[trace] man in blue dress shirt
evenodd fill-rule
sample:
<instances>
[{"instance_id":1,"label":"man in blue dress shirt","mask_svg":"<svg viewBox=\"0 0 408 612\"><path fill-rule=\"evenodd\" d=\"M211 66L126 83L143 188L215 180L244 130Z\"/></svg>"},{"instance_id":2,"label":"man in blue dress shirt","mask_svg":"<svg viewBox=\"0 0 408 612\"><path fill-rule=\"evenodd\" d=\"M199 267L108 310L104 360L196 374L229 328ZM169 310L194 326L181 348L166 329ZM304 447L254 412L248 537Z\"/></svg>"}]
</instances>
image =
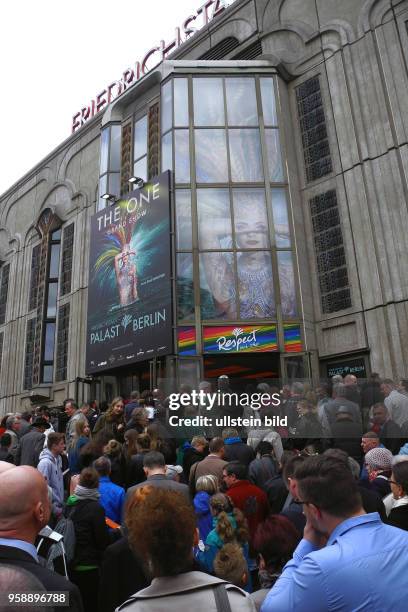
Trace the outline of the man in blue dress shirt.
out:
<instances>
[{"instance_id":1,"label":"man in blue dress shirt","mask_svg":"<svg viewBox=\"0 0 408 612\"><path fill-rule=\"evenodd\" d=\"M296 470L297 496L307 520L303 538L294 552L292 560L287 563L281 575L263 602L260 612L287 612L291 611L312 612L334 611L339 612L385 612L404 609L408 600L408 532L383 524L378 513L365 514L356 482L347 466L336 458L313 456L304 461Z\"/></svg>"}]
</instances>

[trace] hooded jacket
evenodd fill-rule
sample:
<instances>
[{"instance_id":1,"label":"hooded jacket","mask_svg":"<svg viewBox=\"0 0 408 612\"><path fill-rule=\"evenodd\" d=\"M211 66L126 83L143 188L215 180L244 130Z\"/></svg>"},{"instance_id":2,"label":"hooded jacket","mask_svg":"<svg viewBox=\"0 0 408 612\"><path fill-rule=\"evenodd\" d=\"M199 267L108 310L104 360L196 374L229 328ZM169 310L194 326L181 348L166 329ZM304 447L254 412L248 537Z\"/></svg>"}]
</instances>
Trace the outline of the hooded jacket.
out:
<instances>
[{"instance_id":1,"label":"hooded jacket","mask_svg":"<svg viewBox=\"0 0 408 612\"><path fill-rule=\"evenodd\" d=\"M62 460L60 456L55 457L51 451L47 448L40 453L38 467L37 468L43 475L46 479L48 484L51 488L53 493L52 500L52 509L54 514L60 514L62 510L64 499L64 489L62 467Z\"/></svg>"},{"instance_id":2,"label":"hooded jacket","mask_svg":"<svg viewBox=\"0 0 408 612\"><path fill-rule=\"evenodd\" d=\"M91 499L80 499L75 495L71 495L67 501L65 513L66 517L71 519L74 525L76 539L74 567L83 566L89 568L101 566L104 551L110 543L109 533L105 521L105 511L98 501Z\"/></svg>"}]
</instances>

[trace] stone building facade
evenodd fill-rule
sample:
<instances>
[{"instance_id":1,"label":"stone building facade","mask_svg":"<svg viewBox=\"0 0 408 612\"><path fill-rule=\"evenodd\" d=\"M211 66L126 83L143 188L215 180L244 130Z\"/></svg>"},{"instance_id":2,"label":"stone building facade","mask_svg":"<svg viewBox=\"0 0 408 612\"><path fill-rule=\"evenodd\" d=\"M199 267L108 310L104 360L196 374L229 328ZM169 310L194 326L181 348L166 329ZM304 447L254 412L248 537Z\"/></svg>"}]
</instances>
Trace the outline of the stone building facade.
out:
<instances>
[{"instance_id":1,"label":"stone building facade","mask_svg":"<svg viewBox=\"0 0 408 612\"><path fill-rule=\"evenodd\" d=\"M193 295L192 314L180 317L180 299L174 327L191 327L195 332L196 357L183 358L181 349L165 362L164 378L193 370L199 378L209 375L201 346L206 325L256 323L276 325L277 345L274 367L280 379L294 377L324 378L336 371L377 372L390 377L408 376L408 210L407 206L408 100L408 0L238 0L190 38L165 60L84 125L0 197L0 414L41 402L57 407L66 396L104 398L135 384L131 372L109 372L97 380L88 380L85 370L87 296L90 216L107 204L100 196L108 192L118 196L127 190L129 176L135 173L149 178L169 168L175 172L175 230L174 257L179 279L182 263L191 260ZM264 252L271 265L276 306L272 315L246 316L242 297L237 296L238 311L224 316L203 314L200 266L206 251L200 244L200 192L206 188L230 193L232 222L239 189L258 195L264 189L271 243ZM199 93L200 79L213 79L214 93L222 80L224 119L206 125L212 134L197 125ZM207 179L208 162L198 145L200 139L219 137L224 129L228 137L227 179ZM293 267L293 288L297 308L286 311L280 257ZM179 232L183 197L188 193L192 232L191 246L181 246ZM253 87L257 118L240 120L235 99L249 105L245 87ZM181 107L172 103L170 124L164 126L170 93L187 104L185 123L175 115ZM242 246L228 247L224 261L234 261L237 293L240 287L239 262ZM286 212L278 223L288 226L280 238L273 203L285 193ZM285 333L295 327L300 335L295 353ZM146 133L146 147L136 151L136 133ZM279 151L280 170L272 176L271 159ZM149 365L150 384L157 383L157 364ZM275 119L269 117L266 95L273 96ZM232 128L229 112L239 116Z\"/></svg>"}]
</instances>

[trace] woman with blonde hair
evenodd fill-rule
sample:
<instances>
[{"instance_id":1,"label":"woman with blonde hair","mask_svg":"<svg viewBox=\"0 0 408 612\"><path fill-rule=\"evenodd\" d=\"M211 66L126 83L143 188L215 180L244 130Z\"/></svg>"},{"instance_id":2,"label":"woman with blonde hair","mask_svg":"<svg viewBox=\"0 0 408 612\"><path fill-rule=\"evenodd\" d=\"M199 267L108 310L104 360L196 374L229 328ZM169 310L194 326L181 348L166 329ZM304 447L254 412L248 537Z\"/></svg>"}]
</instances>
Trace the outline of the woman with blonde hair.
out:
<instances>
[{"instance_id":1,"label":"woman with blonde hair","mask_svg":"<svg viewBox=\"0 0 408 612\"><path fill-rule=\"evenodd\" d=\"M75 433L72 445L68 452L69 467L71 475L79 474L81 470L80 457L80 451L90 440L92 436L89 424L87 420L80 419L75 422Z\"/></svg>"},{"instance_id":2,"label":"woman with blonde hair","mask_svg":"<svg viewBox=\"0 0 408 612\"><path fill-rule=\"evenodd\" d=\"M239 544L242 548L245 559L249 563L249 535L247 521L243 514L239 509L234 507L230 498L226 495L222 493L216 493L211 497L210 504L211 511L213 518L213 528L206 538L204 550L199 552L197 556L198 560L210 573L214 573L214 561L217 554L225 544L233 542ZM248 583L245 588L246 591L251 592L252 588L250 581L250 575L248 575Z\"/></svg>"},{"instance_id":3,"label":"woman with blonde hair","mask_svg":"<svg viewBox=\"0 0 408 612\"><path fill-rule=\"evenodd\" d=\"M111 471L110 478L112 482L122 487L125 485L126 467L126 459L124 455L122 444L115 439L111 439L103 448L103 454L110 459L111 465Z\"/></svg>"},{"instance_id":4,"label":"woman with blonde hair","mask_svg":"<svg viewBox=\"0 0 408 612\"><path fill-rule=\"evenodd\" d=\"M124 413L124 402L122 397L118 396L113 399L108 409L105 413L101 414L96 423L93 432L94 435L98 435L102 432L109 433L110 437L122 443L124 439L123 436L125 428Z\"/></svg>"},{"instance_id":5,"label":"woman with blonde hair","mask_svg":"<svg viewBox=\"0 0 408 612\"><path fill-rule=\"evenodd\" d=\"M199 536L201 541L205 542L208 535L212 529L212 525L213 521L210 506L211 497L218 492L218 479L213 475L203 475L198 478L196 484L196 494L194 497L193 503L198 522Z\"/></svg>"}]
</instances>

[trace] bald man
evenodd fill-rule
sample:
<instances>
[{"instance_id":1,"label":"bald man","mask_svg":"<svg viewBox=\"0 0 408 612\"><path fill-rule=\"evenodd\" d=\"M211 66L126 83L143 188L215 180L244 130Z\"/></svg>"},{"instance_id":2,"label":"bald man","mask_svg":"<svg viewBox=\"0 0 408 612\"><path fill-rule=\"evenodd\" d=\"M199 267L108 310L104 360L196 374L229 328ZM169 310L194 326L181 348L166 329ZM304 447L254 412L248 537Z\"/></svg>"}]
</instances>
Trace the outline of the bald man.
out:
<instances>
[{"instance_id":1,"label":"bald man","mask_svg":"<svg viewBox=\"0 0 408 612\"><path fill-rule=\"evenodd\" d=\"M15 465L8 462L2 461L0 461L0 474L5 471L15 468Z\"/></svg>"},{"instance_id":2,"label":"bald man","mask_svg":"<svg viewBox=\"0 0 408 612\"><path fill-rule=\"evenodd\" d=\"M0 564L16 565L30 572L37 577L47 591L69 591L69 609L78 612L83 612L81 597L77 587L58 574L43 567L39 563L37 552L34 543L39 531L47 524L51 511L48 496L48 490L45 479L35 468L27 466L16 467L11 465L8 469L0 464Z\"/></svg>"}]
</instances>

